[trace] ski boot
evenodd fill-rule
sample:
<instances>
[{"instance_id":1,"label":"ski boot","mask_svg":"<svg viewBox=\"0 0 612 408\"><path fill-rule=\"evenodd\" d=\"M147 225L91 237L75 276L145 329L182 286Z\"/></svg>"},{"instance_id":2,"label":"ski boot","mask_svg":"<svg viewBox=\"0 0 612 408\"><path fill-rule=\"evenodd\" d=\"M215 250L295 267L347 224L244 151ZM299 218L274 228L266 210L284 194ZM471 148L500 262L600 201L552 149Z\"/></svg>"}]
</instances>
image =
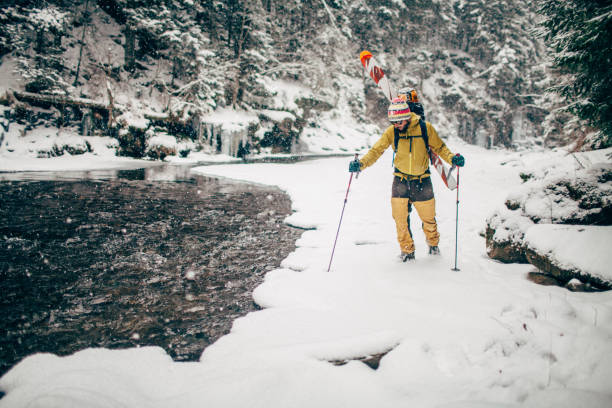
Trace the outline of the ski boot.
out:
<instances>
[{"instance_id":1,"label":"ski boot","mask_svg":"<svg viewBox=\"0 0 612 408\"><path fill-rule=\"evenodd\" d=\"M429 249L429 255L440 255L440 251L438 246L430 246Z\"/></svg>"},{"instance_id":2,"label":"ski boot","mask_svg":"<svg viewBox=\"0 0 612 408\"><path fill-rule=\"evenodd\" d=\"M400 259L403 263L404 262L415 260L415 254L414 252L410 253L407 253L402 251L400 255Z\"/></svg>"}]
</instances>

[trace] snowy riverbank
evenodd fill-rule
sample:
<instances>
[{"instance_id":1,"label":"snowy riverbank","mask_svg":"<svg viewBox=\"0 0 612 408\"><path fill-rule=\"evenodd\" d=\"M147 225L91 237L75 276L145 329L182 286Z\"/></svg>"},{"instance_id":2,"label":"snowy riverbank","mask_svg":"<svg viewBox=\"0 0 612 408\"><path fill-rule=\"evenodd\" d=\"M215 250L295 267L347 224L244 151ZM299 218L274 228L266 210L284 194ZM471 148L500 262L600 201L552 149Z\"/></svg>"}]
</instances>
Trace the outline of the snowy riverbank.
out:
<instances>
[{"instance_id":1,"label":"snowy riverbank","mask_svg":"<svg viewBox=\"0 0 612 408\"><path fill-rule=\"evenodd\" d=\"M454 264L455 193L444 188L434 175L442 256L428 257L419 221L411 220L417 248L416 263L398 263L394 227L390 212L391 152L353 181L331 271L326 271L348 181L348 157L284 164L221 165L198 168L201 173L278 186L290 194L294 211L285 221L308 229L297 242L298 248L254 291L254 301L266 308L236 320L231 332L206 349L198 363L174 363L161 348L137 348L118 351L88 349L70 356L36 355L24 360L0 380L0 388L7 394L0 402L0 407L130 406L149 407L399 407L485 407L502 406L609 407L612 403L612 292L574 293L558 287L537 285L525 279L532 266L502 264L488 259L483 236L487 216L520 184L520 166L509 164L518 154L505 151L490 151L451 140L448 147L466 156L466 167L460 171L459 272L449 270ZM377 371L355 360L339 367L329 361L350 360L385 352Z\"/></svg>"}]
</instances>

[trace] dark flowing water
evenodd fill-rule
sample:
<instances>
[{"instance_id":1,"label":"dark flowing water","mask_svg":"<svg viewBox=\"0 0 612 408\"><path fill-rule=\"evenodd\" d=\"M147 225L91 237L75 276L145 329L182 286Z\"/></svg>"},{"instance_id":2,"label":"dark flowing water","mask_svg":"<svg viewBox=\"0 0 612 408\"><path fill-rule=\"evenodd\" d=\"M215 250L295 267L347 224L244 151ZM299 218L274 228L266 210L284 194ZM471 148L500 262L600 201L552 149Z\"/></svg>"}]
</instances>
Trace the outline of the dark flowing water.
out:
<instances>
[{"instance_id":1,"label":"dark flowing water","mask_svg":"<svg viewBox=\"0 0 612 408\"><path fill-rule=\"evenodd\" d=\"M176 361L197 360L205 347L228 332L234 319L256 309L251 294L266 272L275 268L294 248L301 231L286 226L282 221L291 211L289 198L281 190L191 175L187 169L153 168L119 172L96 172L55 175L36 173L16 175L3 174L0 191L0 376L25 356L38 352L51 352L62 356L89 347L121 348L142 345L162 346Z\"/></svg>"}]
</instances>

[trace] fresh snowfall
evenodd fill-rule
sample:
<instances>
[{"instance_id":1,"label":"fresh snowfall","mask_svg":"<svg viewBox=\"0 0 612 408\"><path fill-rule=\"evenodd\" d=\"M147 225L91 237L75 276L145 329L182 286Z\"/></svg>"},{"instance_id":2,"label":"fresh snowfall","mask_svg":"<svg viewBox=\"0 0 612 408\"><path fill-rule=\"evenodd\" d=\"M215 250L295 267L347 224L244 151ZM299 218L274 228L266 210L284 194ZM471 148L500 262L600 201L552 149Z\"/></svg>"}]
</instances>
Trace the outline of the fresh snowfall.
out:
<instances>
[{"instance_id":1,"label":"fresh snowfall","mask_svg":"<svg viewBox=\"0 0 612 408\"><path fill-rule=\"evenodd\" d=\"M429 256L419 220L413 216L412 227L417 247L415 262L401 263L390 210L391 152L385 153L376 164L352 179L331 270L327 271L349 181L348 164L351 157L308 160L293 164L231 164L197 167L193 172L261 184L276 185L291 196L294 211L285 223L305 229L294 252L265 277L265 281L253 292L254 301L263 308L236 320L230 333L204 350L199 362L174 362L161 347L144 347L120 350L86 349L64 358L51 354L36 354L25 358L0 379L1 407L181 407L447 407L612 407L612 292L576 293L560 287L538 285L526 279L532 265L504 264L488 259L483 236L487 218L523 182L518 174L561 163L575 164L562 149L527 153L483 149L452 138L446 141L451 149L466 156L466 166L460 170L459 206L456 193L447 189L436 174L433 178L441 243L441 256ZM530 239L569 262L610 277L612 260L610 227L583 227L583 235L558 226L556 232L546 228L529 230ZM60 158L42 160L40 167L68 170L75 168ZM364 364L361 359L382 354L377 369ZM458 214L457 266L461 271L454 271L457 210Z\"/></svg>"}]
</instances>

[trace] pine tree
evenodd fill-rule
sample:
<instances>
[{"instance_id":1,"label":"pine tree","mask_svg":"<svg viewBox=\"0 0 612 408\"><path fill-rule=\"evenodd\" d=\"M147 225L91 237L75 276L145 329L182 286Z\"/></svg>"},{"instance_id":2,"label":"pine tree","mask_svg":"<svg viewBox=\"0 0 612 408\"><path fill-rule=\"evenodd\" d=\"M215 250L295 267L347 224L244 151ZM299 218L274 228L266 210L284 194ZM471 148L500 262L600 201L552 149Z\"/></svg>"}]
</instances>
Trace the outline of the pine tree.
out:
<instances>
[{"instance_id":1,"label":"pine tree","mask_svg":"<svg viewBox=\"0 0 612 408\"><path fill-rule=\"evenodd\" d=\"M554 65L566 78L552 89L564 97L568 104L567 109L602 132L592 146L603 148L612 146L612 0L544 0L540 10L546 17L543 23L545 38L553 50Z\"/></svg>"}]
</instances>

